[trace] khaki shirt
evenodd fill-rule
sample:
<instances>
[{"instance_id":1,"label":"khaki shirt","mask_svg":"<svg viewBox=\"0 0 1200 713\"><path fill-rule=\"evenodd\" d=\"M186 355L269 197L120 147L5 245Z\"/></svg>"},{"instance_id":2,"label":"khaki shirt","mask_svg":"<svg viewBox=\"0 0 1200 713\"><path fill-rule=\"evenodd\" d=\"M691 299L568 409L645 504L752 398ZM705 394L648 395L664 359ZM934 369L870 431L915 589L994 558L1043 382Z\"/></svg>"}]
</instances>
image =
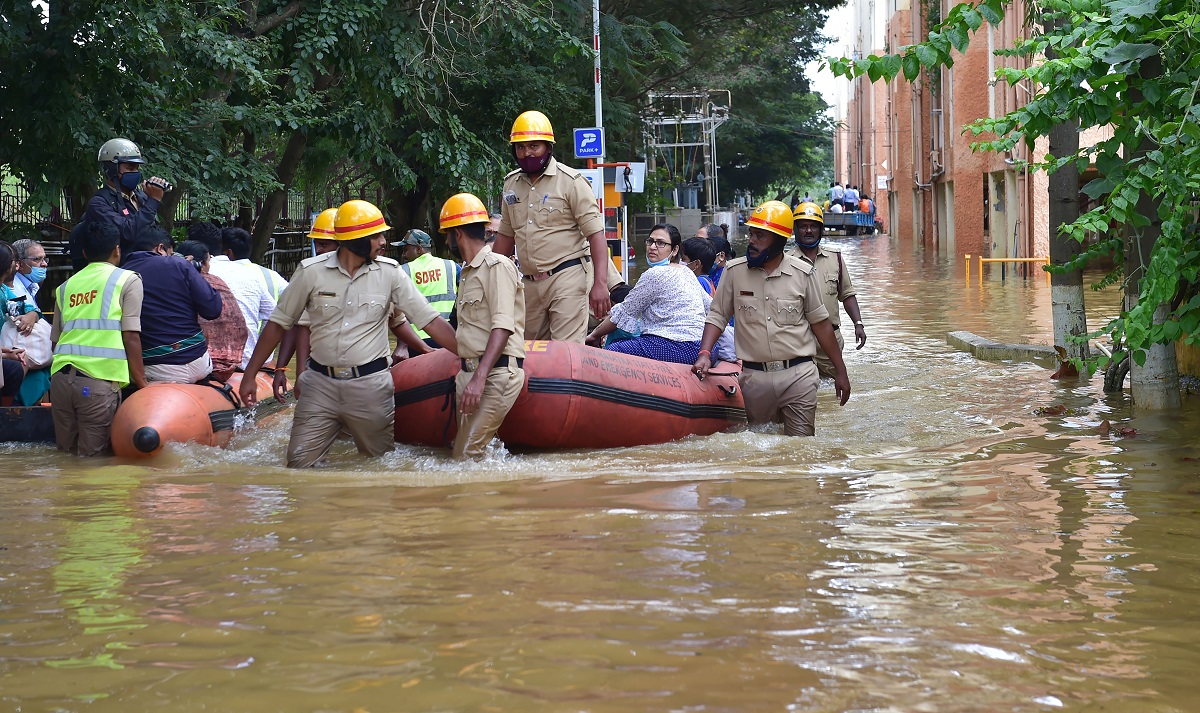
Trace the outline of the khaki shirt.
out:
<instances>
[{"instance_id":1,"label":"khaki shirt","mask_svg":"<svg viewBox=\"0 0 1200 713\"><path fill-rule=\"evenodd\" d=\"M550 270L565 261L589 255L588 237L604 230L604 221L590 184L578 171L551 158L545 172L531 182L529 175L517 169L505 177L499 232L504 235L513 236L521 271L528 276Z\"/></svg>"},{"instance_id":2,"label":"khaki shirt","mask_svg":"<svg viewBox=\"0 0 1200 713\"><path fill-rule=\"evenodd\" d=\"M350 367L359 366L389 355L388 325L399 322L398 309L412 316L414 322L424 326L439 317L394 260L382 258L361 267L352 278L338 260L338 250L303 260L289 285L281 295L278 305L268 320L288 329L296 324L306 310L311 321L311 355L314 361L329 367Z\"/></svg>"},{"instance_id":3,"label":"khaki shirt","mask_svg":"<svg viewBox=\"0 0 1200 713\"><path fill-rule=\"evenodd\" d=\"M795 248L789 253L812 264L816 271L818 283L822 290L823 299L832 325L840 327L841 311L838 304L857 294L839 248L831 246L826 247L823 243L819 245L812 261L802 253L799 248Z\"/></svg>"},{"instance_id":4,"label":"khaki shirt","mask_svg":"<svg viewBox=\"0 0 1200 713\"><path fill-rule=\"evenodd\" d=\"M483 355L493 329L503 329L512 332L500 355L521 358L525 357L524 340L525 309L524 286L512 261L507 257L494 253L488 244L462 270L457 299L458 321L456 336L460 356L465 359L478 359Z\"/></svg>"},{"instance_id":5,"label":"khaki shirt","mask_svg":"<svg viewBox=\"0 0 1200 713\"><path fill-rule=\"evenodd\" d=\"M769 275L762 269L749 268L744 257L728 262L712 300L706 323L724 329L732 316L735 320L735 348L739 359L757 362L786 360L801 356L815 356L817 344L809 326L828 319L828 312L823 302L813 265L786 253L775 272Z\"/></svg>"}]
</instances>

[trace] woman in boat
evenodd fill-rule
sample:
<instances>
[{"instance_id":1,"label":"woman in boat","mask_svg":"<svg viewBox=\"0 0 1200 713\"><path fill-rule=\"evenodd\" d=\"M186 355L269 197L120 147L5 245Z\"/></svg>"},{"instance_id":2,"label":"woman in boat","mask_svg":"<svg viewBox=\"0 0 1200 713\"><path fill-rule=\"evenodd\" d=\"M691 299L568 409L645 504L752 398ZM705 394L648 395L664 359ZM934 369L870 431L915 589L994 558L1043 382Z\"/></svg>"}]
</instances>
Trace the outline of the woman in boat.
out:
<instances>
[{"instance_id":1,"label":"woman in boat","mask_svg":"<svg viewBox=\"0 0 1200 713\"><path fill-rule=\"evenodd\" d=\"M698 354L706 312L704 304L705 294L691 270L679 262L682 239L679 231L674 225L658 224L652 229L646 241L649 269L642 275L623 301L613 307L609 314L584 340L591 346L600 346L605 336L619 328L631 332L641 327L640 336L610 344L608 350L667 362L693 363Z\"/></svg>"}]
</instances>

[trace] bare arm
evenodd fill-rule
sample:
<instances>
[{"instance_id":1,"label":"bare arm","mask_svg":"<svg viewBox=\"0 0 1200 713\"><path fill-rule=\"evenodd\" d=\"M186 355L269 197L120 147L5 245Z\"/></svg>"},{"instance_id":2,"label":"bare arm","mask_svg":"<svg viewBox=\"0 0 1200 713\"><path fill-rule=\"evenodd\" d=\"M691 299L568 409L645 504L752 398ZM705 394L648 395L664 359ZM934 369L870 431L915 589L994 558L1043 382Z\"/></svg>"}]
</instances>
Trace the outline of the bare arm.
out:
<instances>
[{"instance_id":1,"label":"bare arm","mask_svg":"<svg viewBox=\"0 0 1200 713\"><path fill-rule=\"evenodd\" d=\"M508 257L512 257L514 253L515 243L515 237L499 233L493 244L493 251L497 253Z\"/></svg>"},{"instance_id":2,"label":"bare arm","mask_svg":"<svg viewBox=\"0 0 1200 713\"><path fill-rule=\"evenodd\" d=\"M128 363L130 376L130 383L137 389L147 386L145 375L140 332L136 331L122 331L122 339Z\"/></svg>"},{"instance_id":3,"label":"bare arm","mask_svg":"<svg viewBox=\"0 0 1200 713\"><path fill-rule=\"evenodd\" d=\"M706 377L711 366L711 350L723 332L723 329L708 323L705 323L700 346L700 352L694 364L694 371L701 380Z\"/></svg>"},{"instance_id":4,"label":"bare arm","mask_svg":"<svg viewBox=\"0 0 1200 713\"><path fill-rule=\"evenodd\" d=\"M432 338L445 348L458 356L456 334L454 328L443 318L438 315L433 321L422 327Z\"/></svg>"},{"instance_id":5,"label":"bare arm","mask_svg":"<svg viewBox=\"0 0 1200 713\"><path fill-rule=\"evenodd\" d=\"M257 401L256 377L258 372L280 342L285 332L284 328L277 323L268 321L265 325L245 370L238 391L240 398L246 406L251 407L255 405Z\"/></svg>"},{"instance_id":6,"label":"bare arm","mask_svg":"<svg viewBox=\"0 0 1200 713\"><path fill-rule=\"evenodd\" d=\"M602 230L588 236L590 254L594 272L593 284L589 296L589 303L592 313L599 319L606 317L611 307L611 301L607 287L608 267L610 263L607 243Z\"/></svg>"},{"instance_id":7,"label":"bare arm","mask_svg":"<svg viewBox=\"0 0 1200 713\"><path fill-rule=\"evenodd\" d=\"M830 321L826 319L810 325L811 329L821 348L833 364L835 369L834 383L837 396L841 405L846 404L850 396L851 388L844 362Z\"/></svg>"},{"instance_id":8,"label":"bare arm","mask_svg":"<svg viewBox=\"0 0 1200 713\"><path fill-rule=\"evenodd\" d=\"M479 365L458 401L460 411L467 416L473 414L478 408L488 375L498 359L512 332L501 328L496 328L491 330L485 350L479 361Z\"/></svg>"},{"instance_id":9,"label":"bare arm","mask_svg":"<svg viewBox=\"0 0 1200 713\"><path fill-rule=\"evenodd\" d=\"M433 349L421 339L409 322L406 320L395 326L391 330L393 334L399 342L404 344L412 355L419 355L431 352Z\"/></svg>"},{"instance_id":10,"label":"bare arm","mask_svg":"<svg viewBox=\"0 0 1200 713\"><path fill-rule=\"evenodd\" d=\"M855 295L850 295L842 304L847 314L854 323L854 331L857 344L856 349L862 349L865 345L867 338L866 339L865 329L861 323L861 315L857 299Z\"/></svg>"}]
</instances>

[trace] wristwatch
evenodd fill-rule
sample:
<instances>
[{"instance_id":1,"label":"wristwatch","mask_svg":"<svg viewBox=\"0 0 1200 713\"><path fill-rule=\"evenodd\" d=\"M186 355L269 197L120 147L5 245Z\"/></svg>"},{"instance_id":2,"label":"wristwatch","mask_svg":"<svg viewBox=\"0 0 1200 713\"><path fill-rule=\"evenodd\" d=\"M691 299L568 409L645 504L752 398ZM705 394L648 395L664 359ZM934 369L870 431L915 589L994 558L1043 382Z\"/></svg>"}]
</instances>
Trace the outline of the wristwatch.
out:
<instances>
[{"instance_id":1,"label":"wristwatch","mask_svg":"<svg viewBox=\"0 0 1200 713\"><path fill-rule=\"evenodd\" d=\"M857 327L864 327L864 323L861 321L855 321L854 324Z\"/></svg>"}]
</instances>

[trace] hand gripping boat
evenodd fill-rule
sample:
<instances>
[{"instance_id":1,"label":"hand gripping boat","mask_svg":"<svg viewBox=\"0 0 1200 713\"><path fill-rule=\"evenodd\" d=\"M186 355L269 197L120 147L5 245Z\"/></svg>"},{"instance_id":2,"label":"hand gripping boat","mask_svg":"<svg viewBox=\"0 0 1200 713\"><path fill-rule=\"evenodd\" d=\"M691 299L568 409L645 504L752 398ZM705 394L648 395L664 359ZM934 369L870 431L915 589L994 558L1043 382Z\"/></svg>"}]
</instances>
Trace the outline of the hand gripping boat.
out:
<instances>
[{"instance_id":1,"label":"hand gripping boat","mask_svg":"<svg viewBox=\"0 0 1200 713\"><path fill-rule=\"evenodd\" d=\"M250 411L242 407L236 394L242 375L237 372L226 385L215 381L210 384L152 384L135 392L121 404L114 418L112 429L112 444L115 455L130 458L142 458L156 455L167 442L194 442L205 445L225 446L232 436L237 417L248 415ZM260 372L256 377L258 402L253 416L260 419L282 408L272 394L272 376L270 372Z\"/></svg>"},{"instance_id":2,"label":"hand gripping boat","mask_svg":"<svg viewBox=\"0 0 1200 713\"><path fill-rule=\"evenodd\" d=\"M689 365L661 362L567 342L527 340L524 366L527 381L498 434L507 446L543 449L607 448L661 443L693 435L708 435L746 423L746 415L737 377L738 364L721 363L701 382ZM392 367L396 407L395 440L412 445L449 446L457 433L454 415L454 377L460 370L460 360L445 349L398 363Z\"/></svg>"}]
</instances>

